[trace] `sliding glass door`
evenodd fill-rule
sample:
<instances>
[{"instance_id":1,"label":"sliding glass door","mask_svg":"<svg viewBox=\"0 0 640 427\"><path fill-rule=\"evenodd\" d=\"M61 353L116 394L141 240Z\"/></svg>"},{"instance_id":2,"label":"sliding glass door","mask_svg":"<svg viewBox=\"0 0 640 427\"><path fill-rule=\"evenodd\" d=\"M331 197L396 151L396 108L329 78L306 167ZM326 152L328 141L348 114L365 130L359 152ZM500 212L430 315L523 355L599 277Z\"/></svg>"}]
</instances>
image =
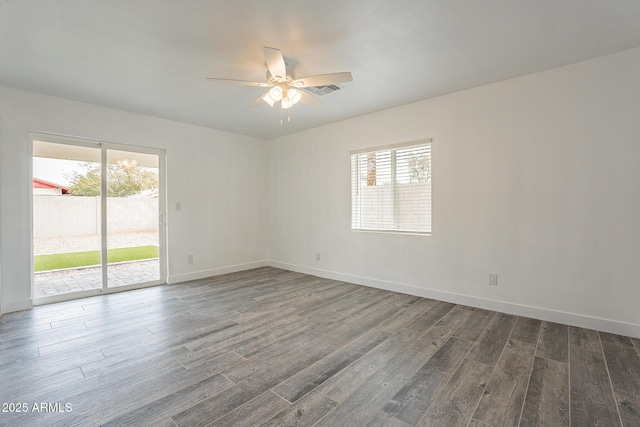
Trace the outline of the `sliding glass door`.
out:
<instances>
[{"instance_id":1,"label":"sliding glass door","mask_svg":"<svg viewBox=\"0 0 640 427\"><path fill-rule=\"evenodd\" d=\"M157 282L161 277L159 251L160 235L159 176L160 155L156 154L107 149L106 162L106 178L107 196L106 201L107 263L107 286L111 288L150 282Z\"/></svg>"},{"instance_id":2,"label":"sliding glass door","mask_svg":"<svg viewBox=\"0 0 640 427\"><path fill-rule=\"evenodd\" d=\"M101 209L100 188L101 164L101 148L96 144L80 145L71 145L39 140L33 140L33 175L32 179L33 197L33 247L34 287L33 292L34 300L51 298L56 299L73 298L75 294L85 294L102 290L102 277L101 258L102 236L100 224Z\"/></svg>"},{"instance_id":3,"label":"sliding glass door","mask_svg":"<svg viewBox=\"0 0 640 427\"><path fill-rule=\"evenodd\" d=\"M35 303L51 302L108 292L165 283L165 272L163 212L164 160L163 151L38 134L33 134L33 295Z\"/></svg>"}]
</instances>

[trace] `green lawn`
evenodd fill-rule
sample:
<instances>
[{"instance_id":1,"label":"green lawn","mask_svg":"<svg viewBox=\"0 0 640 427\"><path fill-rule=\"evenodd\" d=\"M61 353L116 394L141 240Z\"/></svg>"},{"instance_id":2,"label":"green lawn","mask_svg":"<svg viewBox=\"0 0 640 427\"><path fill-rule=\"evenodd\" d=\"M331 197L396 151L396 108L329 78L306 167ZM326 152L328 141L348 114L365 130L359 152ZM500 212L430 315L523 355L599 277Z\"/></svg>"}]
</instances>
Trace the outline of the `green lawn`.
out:
<instances>
[{"instance_id":1,"label":"green lawn","mask_svg":"<svg viewBox=\"0 0 640 427\"><path fill-rule=\"evenodd\" d=\"M79 252L44 255L39 255L34 257L34 268L36 272L69 268L100 265L100 251L87 251L83 252ZM141 246L139 247L134 247L111 249L107 250L107 257L108 263L158 258L158 246Z\"/></svg>"}]
</instances>

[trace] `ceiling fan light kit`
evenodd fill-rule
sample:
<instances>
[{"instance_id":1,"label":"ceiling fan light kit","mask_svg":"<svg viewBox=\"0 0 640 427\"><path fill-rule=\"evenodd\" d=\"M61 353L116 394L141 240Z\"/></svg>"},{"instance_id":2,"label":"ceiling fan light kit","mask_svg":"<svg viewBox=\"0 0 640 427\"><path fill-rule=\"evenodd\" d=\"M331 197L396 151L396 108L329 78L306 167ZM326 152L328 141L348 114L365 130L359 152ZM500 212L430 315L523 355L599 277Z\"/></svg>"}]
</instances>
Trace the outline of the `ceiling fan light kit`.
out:
<instances>
[{"instance_id":1,"label":"ceiling fan light kit","mask_svg":"<svg viewBox=\"0 0 640 427\"><path fill-rule=\"evenodd\" d=\"M283 92L284 92L281 86L280 85L276 85L269 90L268 95L275 101L280 101L283 97Z\"/></svg>"},{"instance_id":2,"label":"ceiling fan light kit","mask_svg":"<svg viewBox=\"0 0 640 427\"><path fill-rule=\"evenodd\" d=\"M269 93L268 93L261 97L262 100L268 104L273 107L276 101L271 97Z\"/></svg>"},{"instance_id":3,"label":"ceiling fan light kit","mask_svg":"<svg viewBox=\"0 0 640 427\"><path fill-rule=\"evenodd\" d=\"M289 98L283 98L281 101L281 109L288 109L292 107L293 105L293 104Z\"/></svg>"},{"instance_id":4,"label":"ceiling fan light kit","mask_svg":"<svg viewBox=\"0 0 640 427\"><path fill-rule=\"evenodd\" d=\"M272 107L279 101L281 109L288 109L299 102L314 105L322 102L313 94L306 92L304 96L299 89L343 83L352 81L352 76L350 72L342 72L317 75L294 80L292 70L287 70L287 65L280 50L264 46L265 63L267 67L267 82L259 82L209 77L208 81L270 88L267 93L262 95L250 105L255 107L263 102Z\"/></svg>"},{"instance_id":5,"label":"ceiling fan light kit","mask_svg":"<svg viewBox=\"0 0 640 427\"><path fill-rule=\"evenodd\" d=\"M301 100L302 96L301 92L294 88L290 88L287 92L287 96L291 101L294 104L296 104Z\"/></svg>"}]
</instances>

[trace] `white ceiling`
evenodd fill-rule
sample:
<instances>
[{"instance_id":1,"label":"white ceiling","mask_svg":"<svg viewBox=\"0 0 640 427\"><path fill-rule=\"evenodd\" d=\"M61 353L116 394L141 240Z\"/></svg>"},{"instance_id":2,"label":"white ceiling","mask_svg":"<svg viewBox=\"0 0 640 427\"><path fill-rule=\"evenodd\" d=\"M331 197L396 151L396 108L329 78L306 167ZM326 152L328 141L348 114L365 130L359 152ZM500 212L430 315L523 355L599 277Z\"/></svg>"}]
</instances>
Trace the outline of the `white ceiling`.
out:
<instances>
[{"instance_id":1,"label":"white ceiling","mask_svg":"<svg viewBox=\"0 0 640 427\"><path fill-rule=\"evenodd\" d=\"M408 103L640 46L640 0L332 0L328 1L276 0L0 0L0 84L267 139ZM351 70L354 80L339 91L323 97L325 103L319 107L297 104L291 111L291 122L280 126L280 108L261 107L247 107L264 89L246 86L230 86L204 81L207 76L264 81L266 77L262 46L278 47L298 77Z\"/></svg>"}]
</instances>

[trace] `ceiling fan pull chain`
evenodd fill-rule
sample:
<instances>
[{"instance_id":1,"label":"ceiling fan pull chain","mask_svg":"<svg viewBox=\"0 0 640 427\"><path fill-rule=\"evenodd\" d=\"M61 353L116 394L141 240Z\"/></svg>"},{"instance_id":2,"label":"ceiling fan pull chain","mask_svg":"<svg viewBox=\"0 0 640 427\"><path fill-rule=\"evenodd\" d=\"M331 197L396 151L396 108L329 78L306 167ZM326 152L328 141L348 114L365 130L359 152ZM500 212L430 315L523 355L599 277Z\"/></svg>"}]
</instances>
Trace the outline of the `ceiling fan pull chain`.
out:
<instances>
[{"instance_id":1,"label":"ceiling fan pull chain","mask_svg":"<svg viewBox=\"0 0 640 427\"><path fill-rule=\"evenodd\" d=\"M282 112L282 107L280 110L280 124L282 127L283 123Z\"/></svg>"}]
</instances>

